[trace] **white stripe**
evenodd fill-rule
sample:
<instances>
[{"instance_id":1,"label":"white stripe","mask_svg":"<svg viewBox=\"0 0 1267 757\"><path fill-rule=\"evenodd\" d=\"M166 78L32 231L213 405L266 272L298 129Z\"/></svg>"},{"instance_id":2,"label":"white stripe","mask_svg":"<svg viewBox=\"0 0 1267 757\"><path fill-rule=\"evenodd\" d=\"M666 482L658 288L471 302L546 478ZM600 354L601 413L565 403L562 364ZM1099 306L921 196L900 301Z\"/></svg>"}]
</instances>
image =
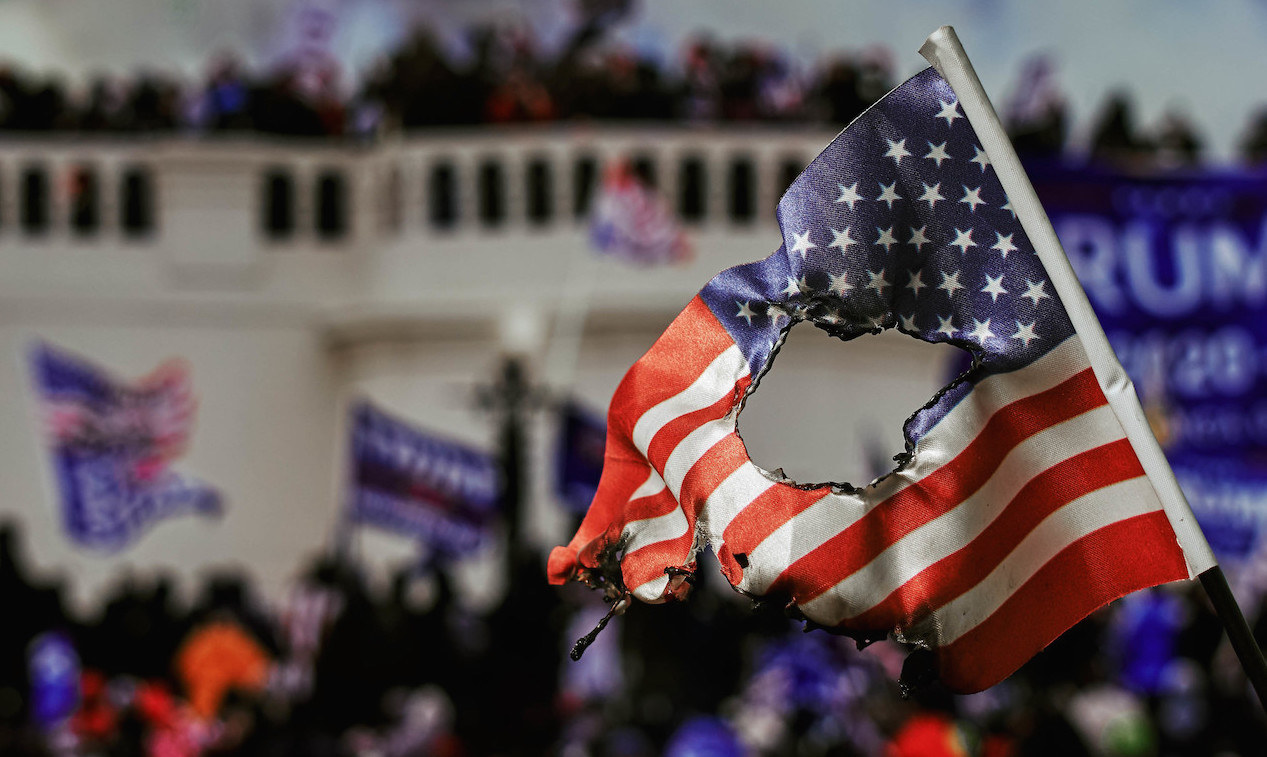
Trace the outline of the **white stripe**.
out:
<instances>
[{"instance_id":1,"label":"white stripe","mask_svg":"<svg viewBox=\"0 0 1267 757\"><path fill-rule=\"evenodd\" d=\"M655 604L663 602L664 600L663 594L668 585L670 577L666 574L658 577L630 590L634 597L644 602Z\"/></svg>"},{"instance_id":2,"label":"white stripe","mask_svg":"<svg viewBox=\"0 0 1267 757\"><path fill-rule=\"evenodd\" d=\"M977 538L1036 475L1069 458L1124 437L1124 433L1111 408L1104 405L1039 432L1012 449L986 483L954 509L924 524L893 544L865 566L842 580L824 594L800 606L807 616L825 625L835 625L848 618L854 617L880 603L903 584L939 561L957 552Z\"/></svg>"},{"instance_id":3,"label":"white stripe","mask_svg":"<svg viewBox=\"0 0 1267 757\"><path fill-rule=\"evenodd\" d=\"M646 455L653 437L666 425L678 417L710 406L734 391L735 383L748 373L748 363L739 347L732 345L715 358L710 364L688 388L650 408L637 421L632 433L632 440L636 448Z\"/></svg>"},{"instance_id":4,"label":"white stripe","mask_svg":"<svg viewBox=\"0 0 1267 757\"><path fill-rule=\"evenodd\" d=\"M681 487L688 472L711 448L735 431L735 421L733 416L705 423L690 433L678 444L665 462L663 476L674 497L680 501Z\"/></svg>"},{"instance_id":5,"label":"white stripe","mask_svg":"<svg viewBox=\"0 0 1267 757\"><path fill-rule=\"evenodd\" d=\"M659 472L648 466L650 470L647 480L628 498L628 502L633 502L639 499L651 496L657 494L665 488L665 483Z\"/></svg>"},{"instance_id":6,"label":"white stripe","mask_svg":"<svg viewBox=\"0 0 1267 757\"><path fill-rule=\"evenodd\" d=\"M909 636L930 632L929 643L939 647L950 644L993 614L1019 588L1076 539L1124 519L1163 509L1147 477L1139 477L1093 492L1070 503L1048 517L1033 531L984 579L969 591L932 613L925 627L910 630Z\"/></svg>"},{"instance_id":7,"label":"white stripe","mask_svg":"<svg viewBox=\"0 0 1267 757\"><path fill-rule=\"evenodd\" d=\"M724 532L734 518L740 511L768 489L775 486L775 482L761 473L757 466L750 462L745 462L725 479L709 496L701 512L697 525L707 537L708 543L717 551L724 544Z\"/></svg>"},{"instance_id":8,"label":"white stripe","mask_svg":"<svg viewBox=\"0 0 1267 757\"><path fill-rule=\"evenodd\" d=\"M631 522L624 527L622 537L627 539L624 552L626 558L635 551L658 542L680 538L687 532L688 522L680 507L676 507L663 515Z\"/></svg>"},{"instance_id":9,"label":"white stripe","mask_svg":"<svg viewBox=\"0 0 1267 757\"><path fill-rule=\"evenodd\" d=\"M1073 336L1031 365L1014 372L992 376L983 381L919 441L911 464L873 486L853 494L831 494L782 524L752 552L741 588L759 594L764 593L782 571L851 525L880 503L934 473L962 452L998 410L1025 397L1048 390L1088 367L1077 336Z\"/></svg>"}]
</instances>

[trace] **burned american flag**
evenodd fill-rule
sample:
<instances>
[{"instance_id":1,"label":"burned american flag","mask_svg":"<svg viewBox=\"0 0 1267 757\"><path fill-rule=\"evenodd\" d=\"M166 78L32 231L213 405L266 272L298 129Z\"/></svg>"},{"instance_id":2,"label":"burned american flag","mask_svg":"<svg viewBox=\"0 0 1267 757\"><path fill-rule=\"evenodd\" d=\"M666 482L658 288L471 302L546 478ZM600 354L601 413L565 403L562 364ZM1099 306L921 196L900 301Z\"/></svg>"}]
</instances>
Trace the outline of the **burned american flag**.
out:
<instances>
[{"instance_id":1,"label":"burned american flag","mask_svg":"<svg viewBox=\"0 0 1267 757\"><path fill-rule=\"evenodd\" d=\"M1114 358L970 67L945 60L959 45L947 28L930 38L924 52L936 64L899 86L838 135L790 187L777 208L784 244L768 259L723 271L700 292L623 379L611 404L603 476L591 508L573 540L550 555L549 578L602 584L612 595L657 602L683 595L699 549L711 545L730 584L747 595L781 600L817 624L866 639L886 634L930 651L942 681L955 691L978 691L1001 680L1088 613L1127 592L1195 575L1214 561L1146 427L1129 383ZM973 366L910 416L904 429L908 449L894 472L867 486L795 484L752 464L736 428L738 412L793 324L805 320L845 340L892 327L923 341L953 343L973 353Z\"/></svg>"}]
</instances>

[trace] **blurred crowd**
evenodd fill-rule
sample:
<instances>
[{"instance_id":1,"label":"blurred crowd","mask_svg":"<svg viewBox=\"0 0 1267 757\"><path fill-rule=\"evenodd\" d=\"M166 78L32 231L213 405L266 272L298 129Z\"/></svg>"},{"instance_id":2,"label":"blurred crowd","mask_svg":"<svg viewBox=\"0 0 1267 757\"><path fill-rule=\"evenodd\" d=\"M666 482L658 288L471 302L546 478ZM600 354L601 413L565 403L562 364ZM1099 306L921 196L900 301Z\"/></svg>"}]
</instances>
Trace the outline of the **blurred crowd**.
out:
<instances>
[{"instance_id":1,"label":"blurred crowd","mask_svg":"<svg viewBox=\"0 0 1267 757\"><path fill-rule=\"evenodd\" d=\"M0 63L0 131L259 133L292 136L374 139L382 134L436 127L588 120L686 122L770 122L844 125L897 83L892 54L882 46L828 56L808 68L772 45L754 42L726 43L701 35L689 41L674 61L654 59L610 38L611 18L597 14L578 24L567 39L548 55L526 25L483 26L470 29L458 51L425 28L416 29L398 49L381 59L352 92L336 58L319 52L285 56L264 70L253 70L232 54L213 59L200 83L150 71L130 77L101 76L82 86L71 86L57 74L37 75ZM1200 160L1203 145L1197 128L1181 111L1171 109L1153 126L1138 123L1127 91L1112 92L1077 141L1091 156L1134 164L1189 165ZM1070 115L1050 58L1040 55L1025 63L1001 110L1021 152L1041 156L1059 155L1070 143ZM1255 164L1267 161L1267 109L1251 118L1241 144L1242 157Z\"/></svg>"},{"instance_id":2,"label":"blurred crowd","mask_svg":"<svg viewBox=\"0 0 1267 757\"><path fill-rule=\"evenodd\" d=\"M1077 625L1010 679L978 695L952 696L935 684L918 687L905 699L896 684L907 651L887 640L858 651L851 640L822 631L804 632L777 608L755 606L731 592L698 585L688 601L660 606L637 605L614 619L577 663L565 651L608 610L597 595L578 586L559 589L545 584L541 556L525 550L511 562L509 590L495 607L475 609L455 590L443 563L399 571L389 586L374 587L353 560L320 557L297 575L287 599L276 606L262 604L245 573L209 573L192 602L183 601L163 575L125 575L87 617L67 611L60 582L33 576L23 558L18 530L11 524L0 530L0 599L8 612L0 629L0 754L189 757L223 754L381 757L491 755L730 757L837 755L860 757L1021 757L1031 755L1114 757L1226 756L1260 754L1267 723L1222 639L1220 624L1192 585L1133 594ZM1267 642L1267 620L1259 610L1256 632Z\"/></svg>"}]
</instances>

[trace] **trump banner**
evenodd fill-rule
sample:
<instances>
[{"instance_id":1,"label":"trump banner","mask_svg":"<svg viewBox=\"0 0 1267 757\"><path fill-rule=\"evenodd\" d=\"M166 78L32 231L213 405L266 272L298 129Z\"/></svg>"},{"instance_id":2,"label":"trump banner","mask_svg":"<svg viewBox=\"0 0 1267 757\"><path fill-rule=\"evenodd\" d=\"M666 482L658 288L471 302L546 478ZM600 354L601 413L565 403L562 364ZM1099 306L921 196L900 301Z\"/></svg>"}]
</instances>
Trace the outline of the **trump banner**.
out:
<instances>
[{"instance_id":1,"label":"trump banner","mask_svg":"<svg viewBox=\"0 0 1267 757\"><path fill-rule=\"evenodd\" d=\"M441 554L455 556L473 553L485 543L490 525L500 503L501 485L498 463L492 455L421 430L365 401L360 401L352 408L351 453L348 512L350 522L368 524L418 539Z\"/></svg>"},{"instance_id":2,"label":"trump banner","mask_svg":"<svg viewBox=\"0 0 1267 757\"><path fill-rule=\"evenodd\" d=\"M595 495L602 472L606 432L606 425L603 417L592 412L574 401L569 401L560 409L560 430L556 452L555 488L557 496L569 512L584 515Z\"/></svg>"},{"instance_id":3,"label":"trump banner","mask_svg":"<svg viewBox=\"0 0 1267 757\"><path fill-rule=\"evenodd\" d=\"M187 364L176 360L165 362L147 376L128 385L86 360L41 342L30 353L33 380L50 437L50 453L61 498L64 528L70 539L81 546L106 551L122 550L158 520L187 513L217 514L222 510L219 493L204 483L170 468L188 446L196 407Z\"/></svg>"},{"instance_id":4,"label":"trump banner","mask_svg":"<svg viewBox=\"0 0 1267 757\"><path fill-rule=\"evenodd\" d=\"M1244 558L1255 552L1267 509L1267 175L1241 172L1132 175L1089 167L1029 166L1038 193L1117 355L1138 389L1144 410L1213 548L1224 558Z\"/></svg>"}]
</instances>

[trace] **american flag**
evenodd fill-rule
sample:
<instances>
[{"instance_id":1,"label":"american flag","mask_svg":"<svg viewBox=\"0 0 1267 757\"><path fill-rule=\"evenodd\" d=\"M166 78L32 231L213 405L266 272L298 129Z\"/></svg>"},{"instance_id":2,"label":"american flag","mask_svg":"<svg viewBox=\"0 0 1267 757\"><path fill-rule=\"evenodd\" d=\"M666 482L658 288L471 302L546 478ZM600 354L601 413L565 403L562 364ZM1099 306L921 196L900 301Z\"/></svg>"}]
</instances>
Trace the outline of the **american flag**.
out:
<instances>
[{"instance_id":1,"label":"american flag","mask_svg":"<svg viewBox=\"0 0 1267 757\"><path fill-rule=\"evenodd\" d=\"M792 604L810 621L866 639L891 634L934 653L939 677L955 691L978 691L1003 679L1077 621L1109 601L1144 587L1190 577L1184 554L1156 493L1092 369L1086 350L950 85L931 67L897 88L840 133L789 188L776 211L785 243L767 259L723 271L698 294L622 381L611 404L604 474L587 517L571 542L550 555L551 580L604 581L649 603L681 596L700 549L711 545L727 578L740 592ZM911 415L904 428L908 452L896 471L866 486L794 484L751 463L736 427L738 412L793 324L805 320L844 339L893 328L927 342L956 344L974 353L973 367Z\"/></svg>"}]
</instances>

